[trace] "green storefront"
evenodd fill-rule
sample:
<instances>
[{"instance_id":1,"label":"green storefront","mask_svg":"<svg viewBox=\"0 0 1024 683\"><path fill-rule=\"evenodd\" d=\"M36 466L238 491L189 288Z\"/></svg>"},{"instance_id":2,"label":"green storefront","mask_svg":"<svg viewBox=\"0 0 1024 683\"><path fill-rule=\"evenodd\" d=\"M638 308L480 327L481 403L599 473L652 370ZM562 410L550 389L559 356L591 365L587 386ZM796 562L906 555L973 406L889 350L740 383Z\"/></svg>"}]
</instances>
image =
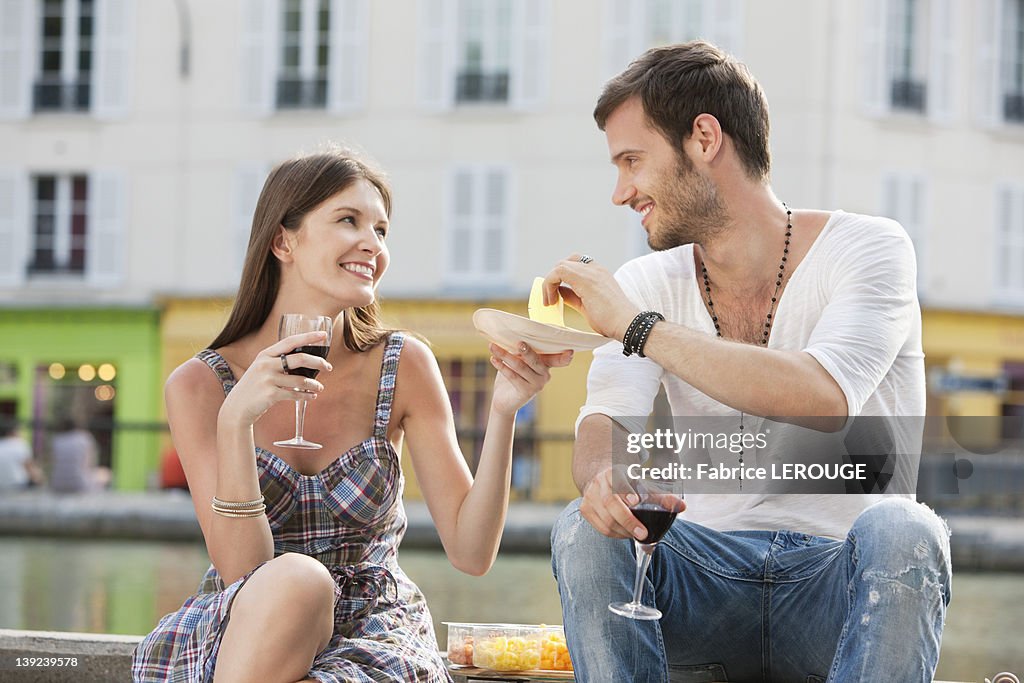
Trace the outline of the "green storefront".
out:
<instances>
[{"instance_id":1,"label":"green storefront","mask_svg":"<svg viewBox=\"0 0 1024 683\"><path fill-rule=\"evenodd\" d=\"M114 487L120 490L146 489L148 476L157 468L164 427L161 409L160 312L153 307L137 308L23 308L0 309L0 410L7 415L14 415L23 427L22 434L31 441L37 458L46 468L49 437L61 418L68 417L91 431L99 444L101 464L112 467Z\"/></svg>"}]
</instances>

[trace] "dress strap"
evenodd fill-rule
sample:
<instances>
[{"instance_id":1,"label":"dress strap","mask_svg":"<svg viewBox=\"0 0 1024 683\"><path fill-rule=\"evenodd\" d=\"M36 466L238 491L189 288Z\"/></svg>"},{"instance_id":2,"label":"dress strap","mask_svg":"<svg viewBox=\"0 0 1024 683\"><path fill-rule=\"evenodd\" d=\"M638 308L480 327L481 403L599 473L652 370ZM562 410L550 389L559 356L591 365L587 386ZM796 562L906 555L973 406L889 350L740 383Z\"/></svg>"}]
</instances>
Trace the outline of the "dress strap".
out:
<instances>
[{"instance_id":1,"label":"dress strap","mask_svg":"<svg viewBox=\"0 0 1024 683\"><path fill-rule=\"evenodd\" d=\"M386 438L394 396L396 379L400 356L404 343L405 338L403 334L396 332L391 334L387 340L383 356L380 380L376 405L374 428L374 436Z\"/></svg>"},{"instance_id":2,"label":"dress strap","mask_svg":"<svg viewBox=\"0 0 1024 683\"><path fill-rule=\"evenodd\" d=\"M215 373L221 382L225 397L232 390L236 382L235 377L227 361L218 353L211 349L205 349L197 354L196 357L208 365Z\"/></svg>"}]
</instances>

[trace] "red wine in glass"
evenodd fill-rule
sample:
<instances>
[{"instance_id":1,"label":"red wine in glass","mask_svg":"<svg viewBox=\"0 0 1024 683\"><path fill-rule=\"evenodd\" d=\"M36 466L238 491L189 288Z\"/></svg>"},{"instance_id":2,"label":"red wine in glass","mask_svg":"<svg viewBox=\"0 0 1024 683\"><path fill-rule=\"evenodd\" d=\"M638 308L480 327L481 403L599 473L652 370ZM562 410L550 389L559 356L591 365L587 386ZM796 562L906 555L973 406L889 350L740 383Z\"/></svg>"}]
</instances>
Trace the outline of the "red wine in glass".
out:
<instances>
[{"instance_id":1,"label":"red wine in glass","mask_svg":"<svg viewBox=\"0 0 1024 683\"><path fill-rule=\"evenodd\" d=\"M329 346L308 346L302 346L298 347L291 353L304 353L326 359L329 352ZM312 379L316 378L319 372L318 368L295 367L288 370L288 374L301 376Z\"/></svg>"},{"instance_id":2,"label":"red wine in glass","mask_svg":"<svg viewBox=\"0 0 1024 683\"><path fill-rule=\"evenodd\" d=\"M647 544L658 543L670 527L679 513L666 510L655 504L644 503L630 508L633 515L641 522L648 532L642 543Z\"/></svg>"},{"instance_id":3,"label":"red wine in glass","mask_svg":"<svg viewBox=\"0 0 1024 683\"><path fill-rule=\"evenodd\" d=\"M279 326L279 339L299 334L317 331L324 331L327 335L326 345L309 345L297 347L289 355L303 352L326 359L330 346L334 320L328 316L308 316L301 314L283 314ZM273 442L275 446L303 449L321 449L321 445L305 439L302 435L307 401L298 398L295 403L296 423L295 436L291 439ZM287 373L313 379L319 374L317 369L302 367L292 367L289 363Z\"/></svg>"},{"instance_id":4,"label":"red wine in glass","mask_svg":"<svg viewBox=\"0 0 1024 683\"><path fill-rule=\"evenodd\" d=\"M613 613L629 618L641 620L656 620L662 618L662 614L657 608L645 606L641 603L642 590L646 572L658 543L671 527L678 514L682 492L679 482L667 481L647 482L635 494L640 500L630 507L630 511L647 530L647 535L642 541L634 539L636 562L633 596L631 602L616 602L609 604L609 608Z\"/></svg>"}]
</instances>

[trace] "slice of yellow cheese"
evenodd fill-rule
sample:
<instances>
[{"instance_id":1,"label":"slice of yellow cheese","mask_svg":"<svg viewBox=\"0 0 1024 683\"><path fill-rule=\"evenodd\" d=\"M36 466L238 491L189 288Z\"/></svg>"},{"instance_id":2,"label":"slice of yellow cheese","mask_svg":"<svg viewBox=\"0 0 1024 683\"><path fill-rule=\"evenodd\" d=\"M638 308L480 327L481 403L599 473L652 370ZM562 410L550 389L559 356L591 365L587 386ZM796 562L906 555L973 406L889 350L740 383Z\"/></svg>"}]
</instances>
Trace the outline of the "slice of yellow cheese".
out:
<instances>
[{"instance_id":1,"label":"slice of yellow cheese","mask_svg":"<svg viewBox=\"0 0 1024 683\"><path fill-rule=\"evenodd\" d=\"M533 283L528 305L529 319L539 322L564 327L564 304L560 295L557 302L548 306L543 305L543 291L542 286L545 278L536 277Z\"/></svg>"}]
</instances>

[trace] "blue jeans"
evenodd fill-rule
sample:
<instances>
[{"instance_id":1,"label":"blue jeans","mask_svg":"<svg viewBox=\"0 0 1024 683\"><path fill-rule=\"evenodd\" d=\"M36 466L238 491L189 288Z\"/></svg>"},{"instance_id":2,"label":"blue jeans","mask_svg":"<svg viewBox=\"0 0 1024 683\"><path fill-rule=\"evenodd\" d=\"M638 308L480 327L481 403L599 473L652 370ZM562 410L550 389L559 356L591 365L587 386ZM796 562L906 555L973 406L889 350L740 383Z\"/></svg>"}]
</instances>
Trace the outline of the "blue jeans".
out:
<instances>
[{"instance_id":1,"label":"blue jeans","mask_svg":"<svg viewBox=\"0 0 1024 683\"><path fill-rule=\"evenodd\" d=\"M630 600L636 563L632 541L601 536L581 515L577 499L564 510L552 531L552 564L559 589L569 650L580 681L638 682L773 681L777 683L886 681L932 683L952 581L947 527L927 506L902 498L889 498L868 508L857 518L844 541L784 531L719 532L678 518L657 548L645 581L643 604L655 605L665 614L660 621L637 621L612 614L608 602Z\"/></svg>"}]
</instances>

